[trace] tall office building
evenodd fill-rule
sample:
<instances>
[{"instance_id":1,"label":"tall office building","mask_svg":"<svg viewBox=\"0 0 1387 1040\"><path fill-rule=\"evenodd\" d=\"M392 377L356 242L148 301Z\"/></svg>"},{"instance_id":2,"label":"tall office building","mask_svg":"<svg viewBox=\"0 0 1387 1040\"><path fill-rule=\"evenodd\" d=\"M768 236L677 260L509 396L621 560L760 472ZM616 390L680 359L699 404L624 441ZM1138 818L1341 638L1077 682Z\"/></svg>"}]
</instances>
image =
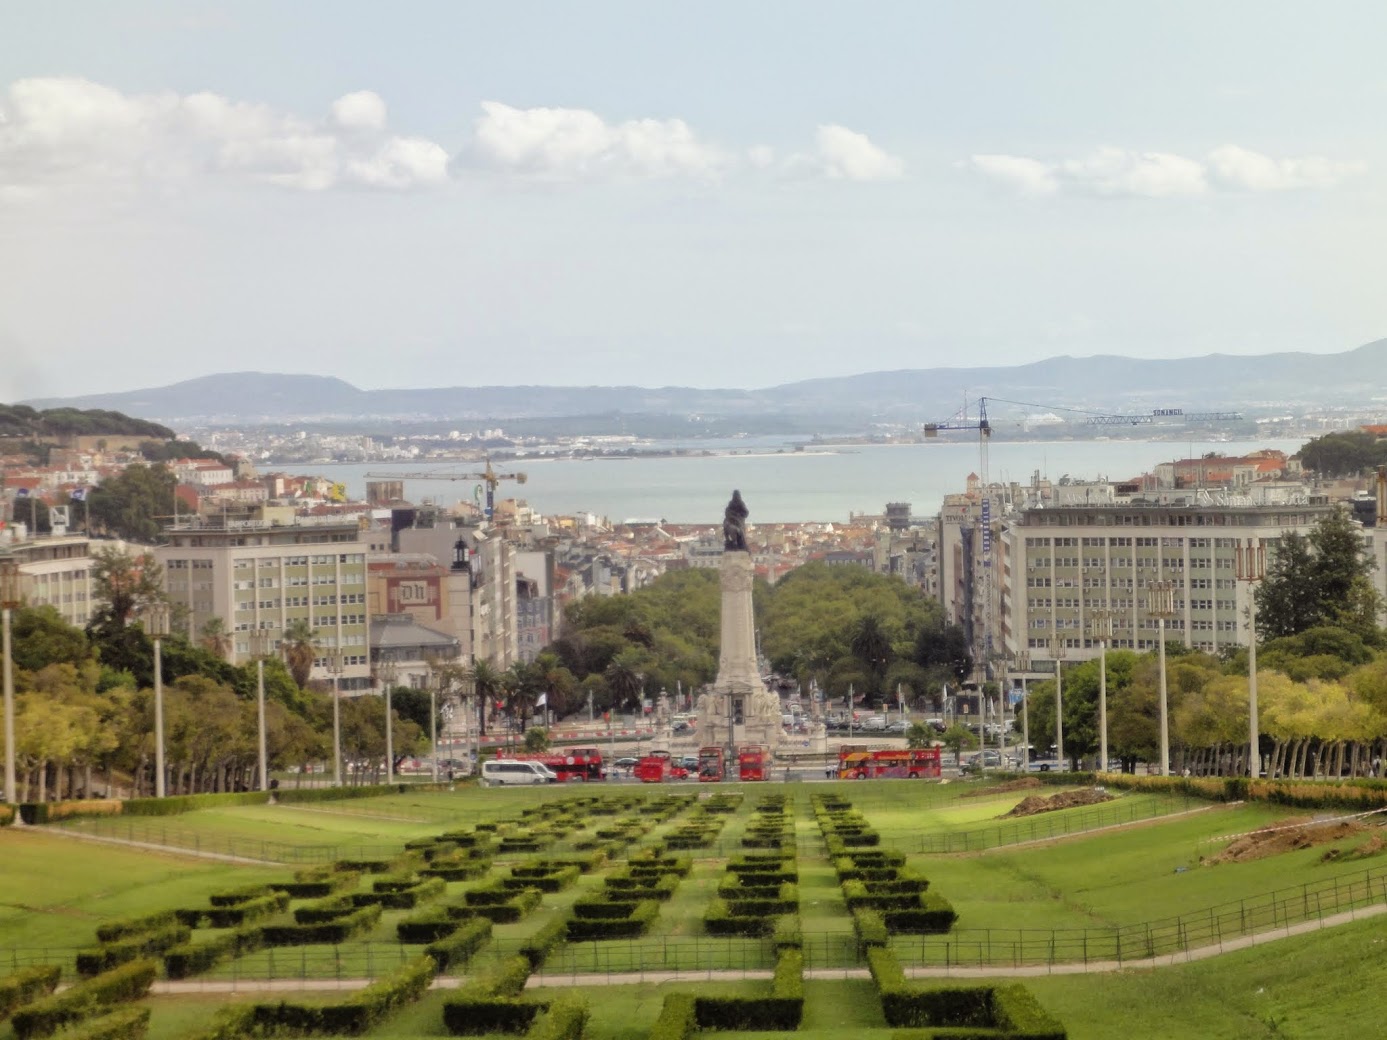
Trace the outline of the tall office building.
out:
<instances>
[{"instance_id":1,"label":"tall office building","mask_svg":"<svg viewBox=\"0 0 1387 1040\"><path fill-rule=\"evenodd\" d=\"M343 692L370 688L367 588L367 540L362 524L357 519L295 517L292 522L193 516L179 520L165 531L169 543L153 550L164 569L166 591L172 603L184 607L188 638L195 641L205 623L219 618L231 636L231 662L240 664L251 658L251 633L261 631L278 640L292 621L305 619L316 632L320 653L310 677L328 682L333 678L327 667L331 655L341 654L343 669L338 681Z\"/></svg>"},{"instance_id":2,"label":"tall office building","mask_svg":"<svg viewBox=\"0 0 1387 1040\"><path fill-rule=\"evenodd\" d=\"M1100 504L1073 504L1021 510L1007 524L1008 606L1011 614L1009 651L1029 651L1032 660L1054 660L1057 642L1069 660L1097 657L1098 645L1091 630L1092 612L1105 609L1113 612L1111 647L1147 651L1158 647L1159 621L1150 615L1151 582L1172 581L1175 616L1166 622L1166 639L1209 653L1249 642L1245 616L1250 593L1247 584L1236 579L1235 550L1240 541L1259 537L1272 557L1281 537L1288 532L1306 533L1335 506L1288 491L1279 502L1271 495L1256 505L1246 498L1222 501L1207 495L1200 501L1180 495L1151 501L1136 499Z\"/></svg>"}]
</instances>

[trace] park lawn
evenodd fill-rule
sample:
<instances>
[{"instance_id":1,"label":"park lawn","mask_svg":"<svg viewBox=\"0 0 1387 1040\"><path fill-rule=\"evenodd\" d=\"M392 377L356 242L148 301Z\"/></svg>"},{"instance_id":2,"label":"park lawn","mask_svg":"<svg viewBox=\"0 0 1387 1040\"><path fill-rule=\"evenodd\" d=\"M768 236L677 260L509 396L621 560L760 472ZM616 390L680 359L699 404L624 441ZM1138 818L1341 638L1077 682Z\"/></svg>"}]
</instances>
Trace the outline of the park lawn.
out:
<instances>
[{"instance_id":1,"label":"park lawn","mask_svg":"<svg viewBox=\"0 0 1387 1040\"><path fill-rule=\"evenodd\" d=\"M1209 842L1214 837L1249 830L1289 815L1285 810L1257 805L1230 807L1044 844L963 856L913 856L910 863L931 880L931 889L950 900L959 914L957 929L1084 928L1139 924L1191 912L1327 878L1360 874L1378 861L1322 863L1323 848L1301 850L1247 863L1200 866L1200 855L1215 852L1227 842Z\"/></svg>"},{"instance_id":2,"label":"park lawn","mask_svg":"<svg viewBox=\"0 0 1387 1040\"><path fill-rule=\"evenodd\" d=\"M1044 1006L1065 1023L1071 1040L1108 1040L1118 1034L1125 1040L1166 1040L1175 1036L1213 1040L1253 1040L1294 1037L1298 1040L1338 1040L1381 1035L1387 1011L1387 941L1381 917L1292 938L1200 962L1152 971L1028 979L1024 981Z\"/></svg>"},{"instance_id":3,"label":"park lawn","mask_svg":"<svg viewBox=\"0 0 1387 1040\"><path fill-rule=\"evenodd\" d=\"M205 905L210 893L284 876L281 870L225 864L191 857L60 837L34 828L0 830L0 928L6 950L51 947L70 951L95 944L96 925L106 921L151 913L168 907Z\"/></svg>"}]
</instances>

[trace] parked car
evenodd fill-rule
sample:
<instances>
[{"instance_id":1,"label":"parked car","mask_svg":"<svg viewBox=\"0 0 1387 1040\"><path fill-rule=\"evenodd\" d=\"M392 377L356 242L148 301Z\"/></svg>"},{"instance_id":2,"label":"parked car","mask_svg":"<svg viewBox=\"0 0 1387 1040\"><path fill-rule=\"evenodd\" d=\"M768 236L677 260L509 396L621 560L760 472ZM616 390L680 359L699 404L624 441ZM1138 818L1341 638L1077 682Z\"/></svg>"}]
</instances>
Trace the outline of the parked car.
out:
<instances>
[{"instance_id":1,"label":"parked car","mask_svg":"<svg viewBox=\"0 0 1387 1040\"><path fill-rule=\"evenodd\" d=\"M639 759L632 757L623 757L617 759L614 764L617 768L628 769L632 769L637 763Z\"/></svg>"},{"instance_id":2,"label":"parked car","mask_svg":"<svg viewBox=\"0 0 1387 1040\"><path fill-rule=\"evenodd\" d=\"M885 731L887 728L887 719L882 715L872 715L864 719L861 723L861 728L865 731Z\"/></svg>"},{"instance_id":3,"label":"parked car","mask_svg":"<svg viewBox=\"0 0 1387 1040\"><path fill-rule=\"evenodd\" d=\"M890 721L886 728L886 732L897 733L905 733L908 729L911 723L905 719L899 717Z\"/></svg>"}]
</instances>

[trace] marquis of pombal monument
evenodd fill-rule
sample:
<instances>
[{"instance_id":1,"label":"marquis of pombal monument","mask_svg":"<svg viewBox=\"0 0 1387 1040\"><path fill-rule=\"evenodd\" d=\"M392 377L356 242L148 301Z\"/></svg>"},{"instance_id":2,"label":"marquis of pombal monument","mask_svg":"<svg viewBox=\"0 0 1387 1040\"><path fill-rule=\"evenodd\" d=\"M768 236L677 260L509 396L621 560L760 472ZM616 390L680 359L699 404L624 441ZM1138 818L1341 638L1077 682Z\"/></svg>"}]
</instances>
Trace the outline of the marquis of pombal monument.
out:
<instances>
[{"instance_id":1,"label":"marquis of pombal monument","mask_svg":"<svg viewBox=\"0 0 1387 1040\"><path fill-rule=\"evenodd\" d=\"M764 744L774 753L783 736L779 698L764 685L757 662L752 593L754 569L746 541L745 522L749 512L738 491L734 491L723 518L724 550L721 561L721 631L718 675L710 691L701 695L698 704L700 742L707 745Z\"/></svg>"}]
</instances>

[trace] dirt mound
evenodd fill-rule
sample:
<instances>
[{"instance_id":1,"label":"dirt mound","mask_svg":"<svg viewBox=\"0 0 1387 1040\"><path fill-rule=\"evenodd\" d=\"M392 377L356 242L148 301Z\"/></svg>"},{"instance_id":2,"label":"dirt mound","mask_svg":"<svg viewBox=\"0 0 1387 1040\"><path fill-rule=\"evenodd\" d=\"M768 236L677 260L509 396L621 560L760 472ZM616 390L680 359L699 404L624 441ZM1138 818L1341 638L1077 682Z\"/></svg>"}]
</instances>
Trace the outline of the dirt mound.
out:
<instances>
[{"instance_id":1,"label":"dirt mound","mask_svg":"<svg viewBox=\"0 0 1387 1040\"><path fill-rule=\"evenodd\" d=\"M1113 800L1113 796L1099 789L1087 788L1081 790L1061 792L1049 797L1031 796L1024 799L1010 811L999 818L1008 818L1023 817L1075 807L1091 805Z\"/></svg>"},{"instance_id":2,"label":"dirt mound","mask_svg":"<svg viewBox=\"0 0 1387 1040\"><path fill-rule=\"evenodd\" d=\"M1032 777L1023 777L1000 784L991 785L979 790L971 790L960 796L965 798L990 797L1000 794L1023 790L1035 789L1044 786L1038 778Z\"/></svg>"},{"instance_id":3,"label":"dirt mound","mask_svg":"<svg viewBox=\"0 0 1387 1040\"><path fill-rule=\"evenodd\" d=\"M1366 827L1355 821L1333 821L1317 822L1297 819L1284 821L1276 826L1255 831L1237 838L1220 853L1205 861L1210 864L1246 862L1347 839L1362 833Z\"/></svg>"}]
</instances>

